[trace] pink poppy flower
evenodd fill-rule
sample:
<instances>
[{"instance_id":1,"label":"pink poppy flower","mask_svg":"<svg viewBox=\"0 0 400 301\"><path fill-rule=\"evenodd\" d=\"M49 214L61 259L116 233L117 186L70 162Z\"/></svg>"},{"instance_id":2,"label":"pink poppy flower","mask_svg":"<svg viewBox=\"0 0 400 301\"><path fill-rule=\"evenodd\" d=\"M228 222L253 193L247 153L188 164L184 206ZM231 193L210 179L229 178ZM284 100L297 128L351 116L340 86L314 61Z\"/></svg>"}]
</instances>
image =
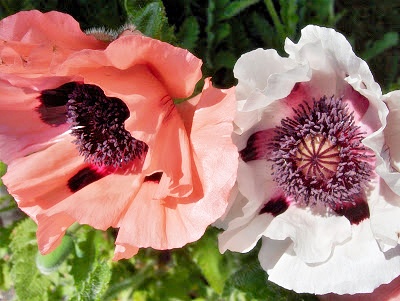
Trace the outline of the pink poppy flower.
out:
<instances>
[{"instance_id":1,"label":"pink poppy flower","mask_svg":"<svg viewBox=\"0 0 400 301\"><path fill-rule=\"evenodd\" d=\"M0 120L0 144L9 147L0 156L9 166L3 179L9 191L16 199L19 207L38 223L37 235L40 252L47 253L57 247L68 227L76 222L104 230L110 227L119 228L114 259L130 258L142 247L161 249L177 248L200 238L207 227L225 212L229 192L235 181L237 165L237 149L231 142L232 122L235 111L233 90L214 89L208 80L202 93L189 101L175 106L173 99L191 96L197 81L201 78L201 61L186 50L137 34L127 34L110 43L105 49L82 48L71 52L66 58L42 73L9 76L8 69L1 70L0 95L0 113L7 118ZM40 37L41 27L35 29L36 35ZM30 17L34 18L39 14L32 12ZM70 43L79 44L80 38Z\"/></svg>"},{"instance_id":2,"label":"pink poppy flower","mask_svg":"<svg viewBox=\"0 0 400 301\"><path fill-rule=\"evenodd\" d=\"M400 222L400 200L398 156L396 140L399 131L397 113L400 94L394 93L383 96L366 63L355 55L346 39L334 30L315 26L306 26L297 44L287 39L285 45L288 58L280 57L275 50L258 49L245 54L236 63L234 72L238 80L236 91L238 109L234 139L240 152L240 158L236 191L237 196L222 224L227 229L219 237L220 249L247 252L262 238L262 247L259 254L260 265L268 272L270 280L284 287L298 292L350 294L371 292L380 285L389 282L400 274L400 248L399 244ZM397 108L390 113L387 125L388 108L384 101Z\"/></svg>"}]
</instances>

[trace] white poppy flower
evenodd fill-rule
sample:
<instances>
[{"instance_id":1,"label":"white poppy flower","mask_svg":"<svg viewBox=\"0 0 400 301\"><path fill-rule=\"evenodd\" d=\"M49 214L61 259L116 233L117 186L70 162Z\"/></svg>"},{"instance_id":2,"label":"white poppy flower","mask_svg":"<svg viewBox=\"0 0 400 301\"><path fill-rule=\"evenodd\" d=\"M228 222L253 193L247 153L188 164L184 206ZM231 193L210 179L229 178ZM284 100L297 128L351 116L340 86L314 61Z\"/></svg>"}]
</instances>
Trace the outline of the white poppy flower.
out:
<instances>
[{"instance_id":1,"label":"white poppy flower","mask_svg":"<svg viewBox=\"0 0 400 301\"><path fill-rule=\"evenodd\" d=\"M220 250L247 252L262 238L262 247L259 254L260 263L269 275L269 280L296 292L349 294L370 292L380 285L389 282L400 274L400 175L400 91L383 95L379 86L374 80L366 62L356 56L344 36L331 29L314 26L306 26L297 45L288 39L285 43L286 58L279 56L275 50L258 49L245 54L235 64L234 73L238 81L236 92L238 109L234 139L240 151L236 204L232 205L222 224L226 229L219 237Z\"/></svg>"}]
</instances>

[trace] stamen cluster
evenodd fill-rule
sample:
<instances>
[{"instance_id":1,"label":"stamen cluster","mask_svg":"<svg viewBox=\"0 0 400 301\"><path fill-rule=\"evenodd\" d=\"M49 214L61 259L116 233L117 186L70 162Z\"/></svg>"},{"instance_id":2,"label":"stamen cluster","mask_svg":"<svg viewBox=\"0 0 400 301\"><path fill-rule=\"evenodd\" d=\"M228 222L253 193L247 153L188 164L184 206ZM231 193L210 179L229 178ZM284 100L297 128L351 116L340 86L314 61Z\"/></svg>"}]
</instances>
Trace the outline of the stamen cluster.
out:
<instances>
[{"instance_id":1,"label":"stamen cluster","mask_svg":"<svg viewBox=\"0 0 400 301\"><path fill-rule=\"evenodd\" d=\"M99 166L104 166L121 167L146 153L148 148L147 144L134 138L124 127L124 122L130 115L129 109L123 101L114 97L107 97L101 89L94 85L83 84L77 86L69 96L69 100L67 104L67 111L68 121L72 126L72 135L76 137L74 143L78 145L79 153L84 156L86 161Z\"/></svg>"},{"instance_id":2,"label":"stamen cluster","mask_svg":"<svg viewBox=\"0 0 400 301\"><path fill-rule=\"evenodd\" d=\"M372 170L371 164L372 154L362 143L365 133L360 132L360 127L354 124L354 113L350 112L341 99L322 97L319 101L314 100L312 108L307 102L300 104L298 108L294 110L295 116L281 119L281 125L276 128L276 133L270 145L272 151L273 171L274 179L282 189L296 201L308 205L312 205L320 202L332 208L338 208L342 204L353 201L355 197L361 193L370 179Z\"/></svg>"}]
</instances>

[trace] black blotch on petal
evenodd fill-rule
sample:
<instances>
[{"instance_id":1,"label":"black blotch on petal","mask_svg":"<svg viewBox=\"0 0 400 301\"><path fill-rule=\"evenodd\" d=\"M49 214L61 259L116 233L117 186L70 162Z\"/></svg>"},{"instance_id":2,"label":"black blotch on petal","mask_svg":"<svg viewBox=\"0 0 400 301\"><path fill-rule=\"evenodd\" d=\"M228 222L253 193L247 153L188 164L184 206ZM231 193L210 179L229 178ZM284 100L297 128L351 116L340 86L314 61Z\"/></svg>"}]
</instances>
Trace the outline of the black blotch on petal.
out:
<instances>
[{"instance_id":1,"label":"black blotch on petal","mask_svg":"<svg viewBox=\"0 0 400 301\"><path fill-rule=\"evenodd\" d=\"M265 213L269 213L273 215L275 217L283 213L288 209L289 205L289 204L283 196L279 196L268 201L264 206L259 212L260 215Z\"/></svg>"},{"instance_id":2,"label":"black blotch on petal","mask_svg":"<svg viewBox=\"0 0 400 301\"><path fill-rule=\"evenodd\" d=\"M259 131L252 134L247 141L247 144L245 148L239 152L241 159L245 162L254 160L267 159L269 151L270 136L270 131L266 130L264 131Z\"/></svg>"},{"instance_id":3,"label":"black blotch on petal","mask_svg":"<svg viewBox=\"0 0 400 301\"><path fill-rule=\"evenodd\" d=\"M159 183L163 174L163 172L157 172L155 173L151 174L153 175L147 176L145 177L144 182L152 181L153 182Z\"/></svg>"},{"instance_id":4,"label":"black blotch on petal","mask_svg":"<svg viewBox=\"0 0 400 301\"><path fill-rule=\"evenodd\" d=\"M71 192L75 192L96 181L104 177L104 175L89 167L85 167L68 180L67 184Z\"/></svg>"},{"instance_id":5,"label":"black blotch on petal","mask_svg":"<svg viewBox=\"0 0 400 301\"><path fill-rule=\"evenodd\" d=\"M333 209L338 215L344 216L349 220L352 225L357 225L362 221L370 217L370 213L368 203L362 198L358 198L354 200L354 203L353 203L348 202L341 205L343 206Z\"/></svg>"},{"instance_id":6,"label":"black blotch on petal","mask_svg":"<svg viewBox=\"0 0 400 301\"><path fill-rule=\"evenodd\" d=\"M67 107L66 105L70 97L69 96L80 83L74 82L70 82L57 87L59 88L43 90L38 98L40 102L40 104L36 109L42 121L49 125L56 127L66 123L67 121Z\"/></svg>"}]
</instances>

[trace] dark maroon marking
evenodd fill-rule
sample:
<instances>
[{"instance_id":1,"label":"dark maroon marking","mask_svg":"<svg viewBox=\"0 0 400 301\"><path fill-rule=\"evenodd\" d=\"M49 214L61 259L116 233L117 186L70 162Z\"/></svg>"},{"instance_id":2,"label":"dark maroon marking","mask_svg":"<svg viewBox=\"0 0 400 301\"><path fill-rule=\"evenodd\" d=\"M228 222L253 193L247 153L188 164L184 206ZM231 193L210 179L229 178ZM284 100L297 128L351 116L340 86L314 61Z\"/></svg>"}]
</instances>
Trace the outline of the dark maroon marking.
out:
<instances>
[{"instance_id":1,"label":"dark maroon marking","mask_svg":"<svg viewBox=\"0 0 400 301\"><path fill-rule=\"evenodd\" d=\"M56 127L66 123L68 118L67 115L67 107L66 105L69 99L69 96L74 90L79 83L74 82L70 82L57 87L59 88L43 90L38 98L41 104L35 109L39 114L42 121L49 125Z\"/></svg>"},{"instance_id":2,"label":"dark maroon marking","mask_svg":"<svg viewBox=\"0 0 400 301\"><path fill-rule=\"evenodd\" d=\"M163 174L163 172L157 172L150 175L151 176L146 176L144 180L144 182L152 181L153 182L159 183Z\"/></svg>"},{"instance_id":3,"label":"dark maroon marking","mask_svg":"<svg viewBox=\"0 0 400 301\"><path fill-rule=\"evenodd\" d=\"M252 134L247 141L246 147L242 150L240 152L241 159L246 162L254 160L266 159L270 151L269 145L271 141L270 140L273 136L273 131L269 130L262 130L264 131L259 131Z\"/></svg>"},{"instance_id":4,"label":"dark maroon marking","mask_svg":"<svg viewBox=\"0 0 400 301\"><path fill-rule=\"evenodd\" d=\"M265 213L269 213L273 215L275 217L283 213L288 209L289 205L289 204L283 196L279 196L268 201L264 206L259 212L260 215Z\"/></svg>"},{"instance_id":5,"label":"dark maroon marking","mask_svg":"<svg viewBox=\"0 0 400 301\"><path fill-rule=\"evenodd\" d=\"M96 171L96 170L89 167L85 167L68 180L67 184L71 192L75 192L96 181L104 177L106 175Z\"/></svg>"},{"instance_id":6,"label":"dark maroon marking","mask_svg":"<svg viewBox=\"0 0 400 301\"><path fill-rule=\"evenodd\" d=\"M365 200L360 197L354 200L354 204L349 202L343 203L342 203L341 207L337 206L337 208L332 210L334 210L338 215L344 216L349 220L352 225L357 225L362 221L370 217L370 213L368 204Z\"/></svg>"}]
</instances>

